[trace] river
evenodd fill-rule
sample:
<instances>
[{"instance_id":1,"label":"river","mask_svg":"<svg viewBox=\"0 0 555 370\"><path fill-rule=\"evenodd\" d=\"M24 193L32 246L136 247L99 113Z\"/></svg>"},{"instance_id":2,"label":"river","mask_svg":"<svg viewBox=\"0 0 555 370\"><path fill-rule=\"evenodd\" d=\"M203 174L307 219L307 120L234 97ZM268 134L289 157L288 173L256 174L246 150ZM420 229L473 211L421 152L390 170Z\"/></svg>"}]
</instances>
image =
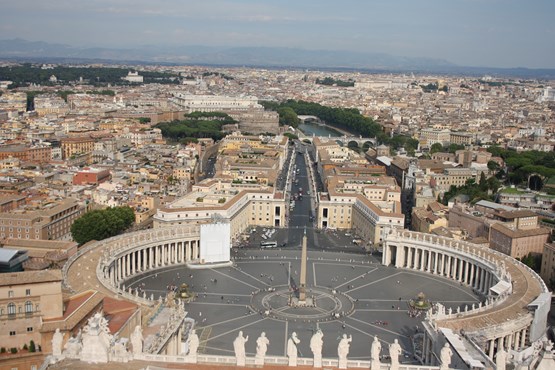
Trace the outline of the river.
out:
<instances>
[{"instance_id":1,"label":"river","mask_svg":"<svg viewBox=\"0 0 555 370\"><path fill-rule=\"evenodd\" d=\"M322 136L326 137L328 136L335 137L339 137L344 136L340 132L336 130L331 127L325 125L321 125L313 123L302 123L297 127L307 136L313 136L313 134L317 136Z\"/></svg>"}]
</instances>

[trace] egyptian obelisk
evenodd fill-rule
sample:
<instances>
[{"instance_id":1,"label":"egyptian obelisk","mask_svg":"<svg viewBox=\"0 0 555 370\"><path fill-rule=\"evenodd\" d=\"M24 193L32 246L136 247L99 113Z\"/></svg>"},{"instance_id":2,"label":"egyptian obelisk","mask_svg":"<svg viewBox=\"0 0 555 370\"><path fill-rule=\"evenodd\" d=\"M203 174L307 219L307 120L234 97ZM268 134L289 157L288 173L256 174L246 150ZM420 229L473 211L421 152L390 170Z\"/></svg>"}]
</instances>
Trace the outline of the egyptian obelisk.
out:
<instances>
[{"instance_id":1,"label":"egyptian obelisk","mask_svg":"<svg viewBox=\"0 0 555 370\"><path fill-rule=\"evenodd\" d=\"M302 242L301 268L300 278L299 299L299 304L304 304L306 301L306 278L307 256L307 242L306 229L305 227Z\"/></svg>"}]
</instances>

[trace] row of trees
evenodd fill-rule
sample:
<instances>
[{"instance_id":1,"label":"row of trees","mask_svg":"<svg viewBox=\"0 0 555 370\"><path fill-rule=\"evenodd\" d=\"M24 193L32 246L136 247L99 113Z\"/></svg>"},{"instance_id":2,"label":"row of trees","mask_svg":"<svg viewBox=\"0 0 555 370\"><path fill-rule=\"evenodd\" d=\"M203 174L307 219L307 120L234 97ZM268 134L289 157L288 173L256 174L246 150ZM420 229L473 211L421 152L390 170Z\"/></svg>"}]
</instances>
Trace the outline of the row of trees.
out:
<instances>
[{"instance_id":1,"label":"row of trees","mask_svg":"<svg viewBox=\"0 0 555 370\"><path fill-rule=\"evenodd\" d=\"M288 100L282 103L267 101L261 102L265 109L277 111L279 114L281 108L290 108L296 115L311 115L316 116L327 124L347 131L357 135L361 135L365 137L378 137L385 138L380 125L376 123L373 119L363 116L356 108L334 108L321 105L317 103L302 101ZM284 112L290 112L289 110Z\"/></svg>"},{"instance_id":2,"label":"row of trees","mask_svg":"<svg viewBox=\"0 0 555 370\"><path fill-rule=\"evenodd\" d=\"M223 125L236 123L236 121L225 113L217 112L195 112L186 115L184 120L176 120L169 122L158 123L155 127L160 128L164 137L169 138L175 141L191 141L192 138L211 138L215 140L221 140L226 134L221 131Z\"/></svg>"},{"instance_id":3,"label":"row of trees","mask_svg":"<svg viewBox=\"0 0 555 370\"><path fill-rule=\"evenodd\" d=\"M434 143L430 148L430 154L433 154L439 152L445 152L454 153L458 150L460 150L465 149L465 145L452 143L447 146L444 146L440 143Z\"/></svg>"},{"instance_id":4,"label":"row of trees","mask_svg":"<svg viewBox=\"0 0 555 370\"><path fill-rule=\"evenodd\" d=\"M548 179L555 176L555 152L528 151L520 152L510 149L506 149L496 146L492 146L487 149L494 156L501 157L505 162L508 169L507 180L512 184L526 184L530 175L536 174L544 179ZM543 184L539 184L540 188Z\"/></svg>"},{"instance_id":5,"label":"row of trees","mask_svg":"<svg viewBox=\"0 0 555 370\"><path fill-rule=\"evenodd\" d=\"M59 66L49 69L42 69L40 65L27 64L16 66L0 67L0 80L14 81L10 88L14 88L22 86L26 86L31 83L43 85L55 85L59 83L51 82L50 77L54 74L60 82L66 83L72 81L78 81L81 77L92 85L104 86L108 84L117 85L128 85L132 83L121 78L127 76L129 70L124 68L79 67L73 67ZM177 75L168 73L145 71L140 71L145 83L155 82L160 83L178 83L179 79Z\"/></svg>"},{"instance_id":6,"label":"row of trees","mask_svg":"<svg viewBox=\"0 0 555 370\"><path fill-rule=\"evenodd\" d=\"M495 177L486 178L485 174L482 172L478 183L473 179L467 180L466 184L459 187L452 185L448 191L444 193L443 198L437 200L446 205L450 199L459 195L467 195L469 198L471 203L475 203L481 200L485 200L494 201L493 196L501 186L500 181Z\"/></svg>"},{"instance_id":7,"label":"row of trees","mask_svg":"<svg viewBox=\"0 0 555 370\"><path fill-rule=\"evenodd\" d=\"M135 220L134 212L132 208L127 206L115 207L102 210L94 210L86 213L75 221L71 227L71 231L73 238L77 243L82 244L86 243L92 240L100 240L117 235L132 225Z\"/></svg>"},{"instance_id":8,"label":"row of trees","mask_svg":"<svg viewBox=\"0 0 555 370\"><path fill-rule=\"evenodd\" d=\"M315 103L303 101L288 100L281 103L270 101L265 101L261 102L265 109L277 111L280 117L280 123L286 125L297 127L299 123L298 115L309 115L316 116L330 126L342 129L356 135L361 135L365 137L376 137L379 143L390 145L393 150L398 150L402 147L406 149L408 153L412 155L418 146L418 140L408 136L400 135L389 137L382 131L382 127L372 119L361 114L357 109L351 108L334 108L325 106Z\"/></svg>"},{"instance_id":9,"label":"row of trees","mask_svg":"<svg viewBox=\"0 0 555 370\"><path fill-rule=\"evenodd\" d=\"M338 79L334 79L330 77L326 77L322 79L317 78L315 82L318 84L330 86L349 87L355 86L354 85L355 81L351 80L346 80L348 81Z\"/></svg>"}]
</instances>

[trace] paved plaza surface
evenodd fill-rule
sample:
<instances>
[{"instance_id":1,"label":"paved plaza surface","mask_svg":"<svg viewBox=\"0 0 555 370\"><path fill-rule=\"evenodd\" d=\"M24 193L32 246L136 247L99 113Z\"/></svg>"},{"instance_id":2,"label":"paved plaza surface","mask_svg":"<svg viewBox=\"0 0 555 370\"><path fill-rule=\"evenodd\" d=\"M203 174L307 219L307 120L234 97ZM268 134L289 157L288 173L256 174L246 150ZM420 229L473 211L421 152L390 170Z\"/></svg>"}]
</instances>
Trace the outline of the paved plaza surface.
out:
<instances>
[{"instance_id":1,"label":"paved plaza surface","mask_svg":"<svg viewBox=\"0 0 555 370\"><path fill-rule=\"evenodd\" d=\"M403 362L413 362L411 337L420 329L424 313L419 317L409 317L408 301L422 291L433 302L439 302L454 309L478 302L478 298L467 288L451 280L423 273L380 265L379 256L355 253L309 250L307 269L307 295L315 299L315 307L289 307L289 298L296 296L300 270L300 250L294 249L233 249L233 266L200 270L176 267L140 275L129 282L127 286L142 289L157 298L166 294L168 287L187 283L196 296L194 301L186 305L188 316L194 319L201 342L199 353L233 355L233 340L241 329L249 338L245 348L249 355L255 355L257 337L264 331L270 341L268 355L285 356L286 342L292 332L296 332L300 340L299 349L301 357L313 357L308 344L315 330L320 329L324 332L323 357L336 357L339 337L344 333L353 337L348 358L368 360L371 341L376 334L382 342L382 354L387 354L387 345L397 337L404 351Z\"/></svg>"}]
</instances>

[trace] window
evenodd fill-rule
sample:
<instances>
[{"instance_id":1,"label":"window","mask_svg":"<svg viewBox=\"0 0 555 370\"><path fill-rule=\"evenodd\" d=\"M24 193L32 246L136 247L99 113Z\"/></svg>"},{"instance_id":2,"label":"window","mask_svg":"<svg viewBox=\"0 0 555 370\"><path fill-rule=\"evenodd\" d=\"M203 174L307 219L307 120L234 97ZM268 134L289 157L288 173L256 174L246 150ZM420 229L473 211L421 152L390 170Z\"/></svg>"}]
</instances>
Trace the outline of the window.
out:
<instances>
[{"instance_id":1,"label":"window","mask_svg":"<svg viewBox=\"0 0 555 370\"><path fill-rule=\"evenodd\" d=\"M8 306L8 315L11 316L15 316L16 314L16 305L13 303L9 303Z\"/></svg>"},{"instance_id":2,"label":"window","mask_svg":"<svg viewBox=\"0 0 555 370\"><path fill-rule=\"evenodd\" d=\"M16 332L14 331L10 331L9 334L11 336L15 336L16 334Z\"/></svg>"},{"instance_id":3,"label":"window","mask_svg":"<svg viewBox=\"0 0 555 370\"><path fill-rule=\"evenodd\" d=\"M30 289L26 289L26 296L30 296L31 294L31 290Z\"/></svg>"},{"instance_id":4,"label":"window","mask_svg":"<svg viewBox=\"0 0 555 370\"><path fill-rule=\"evenodd\" d=\"M8 298L12 298L14 297L14 293L11 289L9 292L8 290Z\"/></svg>"},{"instance_id":5,"label":"window","mask_svg":"<svg viewBox=\"0 0 555 370\"><path fill-rule=\"evenodd\" d=\"M33 330L33 327L27 327L27 332L33 332L34 328Z\"/></svg>"},{"instance_id":6,"label":"window","mask_svg":"<svg viewBox=\"0 0 555 370\"><path fill-rule=\"evenodd\" d=\"M25 313L28 314L32 314L33 310L33 306L32 302L28 301L25 304Z\"/></svg>"}]
</instances>

